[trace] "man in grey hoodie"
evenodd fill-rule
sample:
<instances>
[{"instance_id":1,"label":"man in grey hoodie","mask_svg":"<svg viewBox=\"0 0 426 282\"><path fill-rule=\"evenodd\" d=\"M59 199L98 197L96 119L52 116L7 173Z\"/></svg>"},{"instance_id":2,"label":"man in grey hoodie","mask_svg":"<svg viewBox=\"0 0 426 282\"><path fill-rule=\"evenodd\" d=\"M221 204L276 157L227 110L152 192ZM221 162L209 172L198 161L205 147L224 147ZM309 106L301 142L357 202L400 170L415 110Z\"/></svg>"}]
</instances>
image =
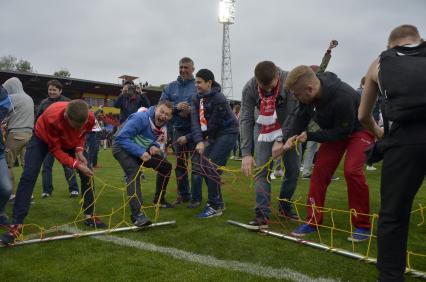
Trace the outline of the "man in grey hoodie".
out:
<instances>
[{"instance_id":1,"label":"man in grey hoodie","mask_svg":"<svg viewBox=\"0 0 426 282\"><path fill-rule=\"evenodd\" d=\"M263 169L255 174L256 207L255 212L256 218L248 224L254 229L267 228L271 209L271 186L269 173L272 163L268 167L264 167L271 157L277 158L282 157L284 162L285 170L285 176L281 186L280 196L279 215L288 219L296 219L297 215L292 212L291 204L286 200L290 200L295 190L299 173L300 160L295 150L289 151L282 156L280 148L290 133L283 131L284 125L297 106L297 101L291 93L285 90L284 83L288 72L278 69L273 62L264 61L257 64L254 77L249 80L243 88L242 97L242 105L240 113L240 129L242 158L242 171L247 176L251 175L253 166ZM253 148L256 153L256 162L253 157Z\"/></svg>"},{"instance_id":2,"label":"man in grey hoodie","mask_svg":"<svg viewBox=\"0 0 426 282\"><path fill-rule=\"evenodd\" d=\"M33 100L29 95L24 92L22 83L17 77L12 77L5 82L3 86L9 93L12 104L7 117L7 131L5 148L6 158L12 182L13 191L15 191L15 181L12 169L18 156L21 156L22 163L21 164L23 168L24 164L24 158L26 145L30 139L32 135L34 124L34 105Z\"/></svg>"}]
</instances>

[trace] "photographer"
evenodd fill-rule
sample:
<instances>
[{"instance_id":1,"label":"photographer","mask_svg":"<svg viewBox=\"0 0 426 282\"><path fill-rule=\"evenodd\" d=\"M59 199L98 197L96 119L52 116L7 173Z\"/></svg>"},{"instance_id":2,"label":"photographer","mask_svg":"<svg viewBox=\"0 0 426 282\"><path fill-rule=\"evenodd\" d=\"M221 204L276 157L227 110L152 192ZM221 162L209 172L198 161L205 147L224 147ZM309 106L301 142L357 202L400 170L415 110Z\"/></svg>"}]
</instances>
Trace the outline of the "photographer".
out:
<instances>
[{"instance_id":1,"label":"photographer","mask_svg":"<svg viewBox=\"0 0 426 282\"><path fill-rule=\"evenodd\" d=\"M140 107L144 107L149 108L150 106L150 102L146 96L142 92L137 91L136 87L132 81L126 81L123 86L122 91L117 100L115 102L113 106L120 109L120 124L124 123L131 114L136 112Z\"/></svg>"}]
</instances>

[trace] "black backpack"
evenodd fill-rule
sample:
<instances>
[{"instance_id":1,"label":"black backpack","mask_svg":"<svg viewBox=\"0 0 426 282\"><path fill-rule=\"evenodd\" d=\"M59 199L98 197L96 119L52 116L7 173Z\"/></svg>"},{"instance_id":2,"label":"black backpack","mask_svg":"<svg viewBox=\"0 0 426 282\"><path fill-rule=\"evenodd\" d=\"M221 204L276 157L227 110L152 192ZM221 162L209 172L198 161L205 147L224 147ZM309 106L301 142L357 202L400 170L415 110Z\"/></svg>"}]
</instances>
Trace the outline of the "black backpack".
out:
<instances>
[{"instance_id":1,"label":"black backpack","mask_svg":"<svg viewBox=\"0 0 426 282\"><path fill-rule=\"evenodd\" d=\"M387 120L395 122L426 121L426 42L414 47L398 46L383 52L380 56L379 80L381 93L385 96L385 101L383 106L384 116Z\"/></svg>"}]
</instances>

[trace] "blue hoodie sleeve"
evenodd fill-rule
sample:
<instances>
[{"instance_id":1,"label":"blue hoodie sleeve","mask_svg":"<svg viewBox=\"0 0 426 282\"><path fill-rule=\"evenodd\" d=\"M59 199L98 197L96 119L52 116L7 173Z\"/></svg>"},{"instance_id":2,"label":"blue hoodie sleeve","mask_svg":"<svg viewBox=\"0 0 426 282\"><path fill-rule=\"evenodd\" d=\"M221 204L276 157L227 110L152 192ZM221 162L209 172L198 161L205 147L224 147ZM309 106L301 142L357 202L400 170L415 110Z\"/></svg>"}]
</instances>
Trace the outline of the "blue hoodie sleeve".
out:
<instances>
[{"instance_id":1,"label":"blue hoodie sleeve","mask_svg":"<svg viewBox=\"0 0 426 282\"><path fill-rule=\"evenodd\" d=\"M132 155L139 158L146 152L146 149L138 145L133 139L138 135L143 135L144 132L150 128L149 120L141 113L135 113L130 116L120 131L115 138L115 141L118 146Z\"/></svg>"},{"instance_id":2,"label":"blue hoodie sleeve","mask_svg":"<svg viewBox=\"0 0 426 282\"><path fill-rule=\"evenodd\" d=\"M7 116L9 109L11 106L11 102L7 92L0 84L0 122Z\"/></svg>"},{"instance_id":3,"label":"blue hoodie sleeve","mask_svg":"<svg viewBox=\"0 0 426 282\"><path fill-rule=\"evenodd\" d=\"M202 137L201 127L199 119L199 100L196 95L193 98L193 107L191 111L191 133L194 144L196 144L202 141L203 141L203 135Z\"/></svg>"}]
</instances>

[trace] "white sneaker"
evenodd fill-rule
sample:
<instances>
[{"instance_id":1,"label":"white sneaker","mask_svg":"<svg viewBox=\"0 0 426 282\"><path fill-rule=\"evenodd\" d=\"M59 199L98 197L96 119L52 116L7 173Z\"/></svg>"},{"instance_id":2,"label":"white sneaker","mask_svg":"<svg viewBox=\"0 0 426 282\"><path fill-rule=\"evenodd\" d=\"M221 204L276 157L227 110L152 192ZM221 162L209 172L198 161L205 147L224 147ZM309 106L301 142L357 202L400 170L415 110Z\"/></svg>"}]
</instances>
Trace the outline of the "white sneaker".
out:
<instances>
[{"instance_id":1,"label":"white sneaker","mask_svg":"<svg viewBox=\"0 0 426 282\"><path fill-rule=\"evenodd\" d=\"M232 155L230 158L230 160L234 160L235 158L236 157Z\"/></svg>"},{"instance_id":2,"label":"white sneaker","mask_svg":"<svg viewBox=\"0 0 426 282\"><path fill-rule=\"evenodd\" d=\"M271 180L275 180L276 178L276 177L273 172L272 174L271 172L270 176Z\"/></svg>"},{"instance_id":3,"label":"white sneaker","mask_svg":"<svg viewBox=\"0 0 426 282\"><path fill-rule=\"evenodd\" d=\"M284 174L283 170L279 169L274 171L274 176L277 178L279 178L283 176Z\"/></svg>"},{"instance_id":4,"label":"white sneaker","mask_svg":"<svg viewBox=\"0 0 426 282\"><path fill-rule=\"evenodd\" d=\"M51 194L43 192L41 196L42 198L46 198L51 196Z\"/></svg>"},{"instance_id":5,"label":"white sneaker","mask_svg":"<svg viewBox=\"0 0 426 282\"><path fill-rule=\"evenodd\" d=\"M367 164L366 169L368 171L374 171L378 169L373 166L374 165L368 166Z\"/></svg>"}]
</instances>

